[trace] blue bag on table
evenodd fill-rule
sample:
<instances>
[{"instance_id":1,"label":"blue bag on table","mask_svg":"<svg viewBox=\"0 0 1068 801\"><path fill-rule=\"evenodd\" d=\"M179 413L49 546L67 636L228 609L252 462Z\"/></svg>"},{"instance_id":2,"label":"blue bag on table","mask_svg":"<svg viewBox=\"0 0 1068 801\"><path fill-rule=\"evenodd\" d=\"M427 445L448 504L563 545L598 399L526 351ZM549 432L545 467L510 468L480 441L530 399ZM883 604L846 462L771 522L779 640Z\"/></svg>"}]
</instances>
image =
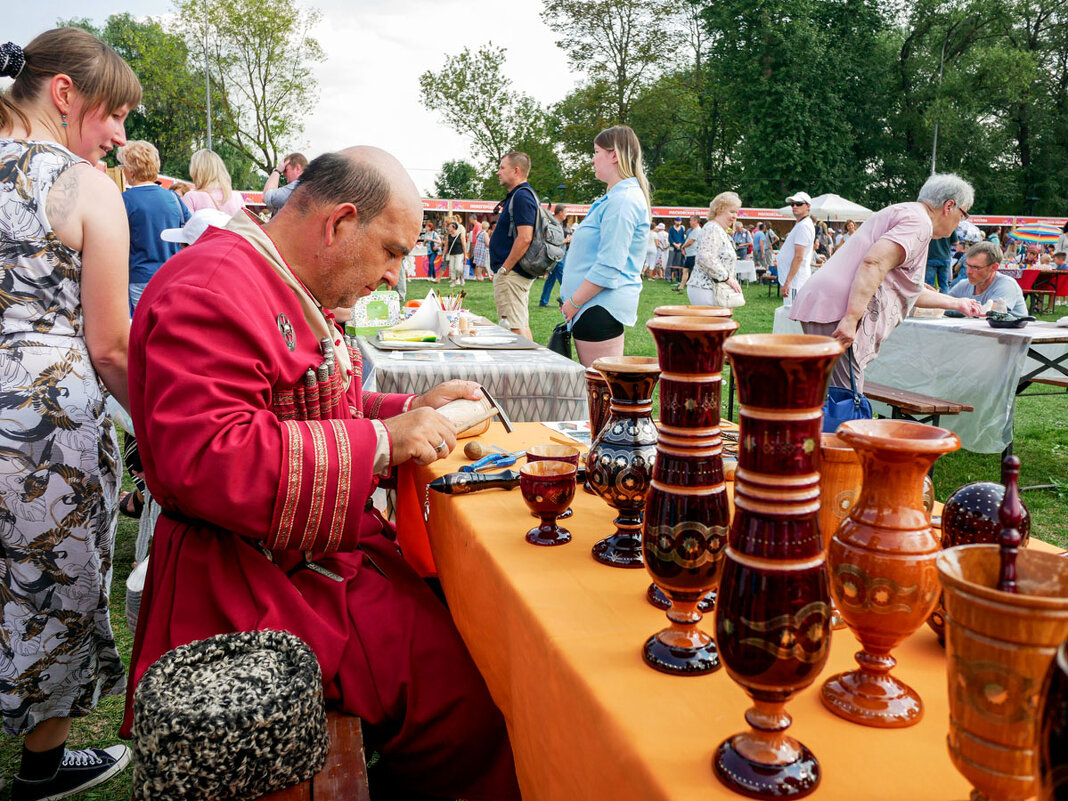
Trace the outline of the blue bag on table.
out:
<instances>
[{"instance_id":1,"label":"blue bag on table","mask_svg":"<svg viewBox=\"0 0 1068 801\"><path fill-rule=\"evenodd\" d=\"M834 386L829 387L828 395L823 406L823 433L834 433L841 423L851 420L873 418L873 412L870 401L856 390L852 347L846 352L849 360L850 383L852 387L848 389Z\"/></svg>"}]
</instances>

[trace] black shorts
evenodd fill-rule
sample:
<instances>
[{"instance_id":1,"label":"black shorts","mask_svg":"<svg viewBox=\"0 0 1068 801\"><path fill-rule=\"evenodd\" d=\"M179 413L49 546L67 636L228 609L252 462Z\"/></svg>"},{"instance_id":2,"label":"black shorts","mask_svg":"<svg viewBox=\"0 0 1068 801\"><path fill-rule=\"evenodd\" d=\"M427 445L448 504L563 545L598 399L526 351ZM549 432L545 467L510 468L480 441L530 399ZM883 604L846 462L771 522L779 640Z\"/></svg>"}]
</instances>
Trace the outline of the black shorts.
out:
<instances>
[{"instance_id":1,"label":"black shorts","mask_svg":"<svg viewBox=\"0 0 1068 801\"><path fill-rule=\"evenodd\" d=\"M683 267L685 269L692 269L695 265L696 256L688 256L684 258Z\"/></svg>"},{"instance_id":2,"label":"black shorts","mask_svg":"<svg viewBox=\"0 0 1068 801\"><path fill-rule=\"evenodd\" d=\"M572 329L572 335L574 339L590 342L599 342L615 338L624 334L624 327L606 310L600 306L593 306L585 311L575 323Z\"/></svg>"}]
</instances>

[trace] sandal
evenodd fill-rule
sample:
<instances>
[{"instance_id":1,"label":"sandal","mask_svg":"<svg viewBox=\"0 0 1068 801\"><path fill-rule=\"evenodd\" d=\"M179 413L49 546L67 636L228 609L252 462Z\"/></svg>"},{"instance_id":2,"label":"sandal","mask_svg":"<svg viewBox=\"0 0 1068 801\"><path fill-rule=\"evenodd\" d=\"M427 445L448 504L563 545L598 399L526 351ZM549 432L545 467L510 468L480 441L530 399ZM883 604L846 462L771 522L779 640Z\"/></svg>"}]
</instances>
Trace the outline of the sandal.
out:
<instances>
[{"instance_id":1,"label":"sandal","mask_svg":"<svg viewBox=\"0 0 1068 801\"><path fill-rule=\"evenodd\" d=\"M120 513L129 518L138 519L142 516L144 506L144 502L137 491L123 493L120 497L118 507Z\"/></svg>"}]
</instances>

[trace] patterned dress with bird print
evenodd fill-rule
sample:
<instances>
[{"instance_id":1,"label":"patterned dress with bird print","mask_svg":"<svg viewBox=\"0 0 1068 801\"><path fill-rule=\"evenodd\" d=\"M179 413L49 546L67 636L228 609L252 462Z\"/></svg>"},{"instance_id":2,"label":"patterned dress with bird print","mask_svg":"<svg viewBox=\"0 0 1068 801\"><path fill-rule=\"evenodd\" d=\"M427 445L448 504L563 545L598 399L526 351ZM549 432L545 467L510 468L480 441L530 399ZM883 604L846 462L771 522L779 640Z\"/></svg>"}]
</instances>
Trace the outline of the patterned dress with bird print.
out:
<instances>
[{"instance_id":1,"label":"patterned dress with bird print","mask_svg":"<svg viewBox=\"0 0 1068 801\"><path fill-rule=\"evenodd\" d=\"M81 160L58 144L0 138L0 704L6 734L25 735L44 719L87 715L101 697L124 691L124 671L115 646L108 610L120 464L116 430L105 409L104 390L91 363L84 338L81 299L81 254L62 243L53 231L45 211L48 194L58 177Z\"/></svg>"}]
</instances>

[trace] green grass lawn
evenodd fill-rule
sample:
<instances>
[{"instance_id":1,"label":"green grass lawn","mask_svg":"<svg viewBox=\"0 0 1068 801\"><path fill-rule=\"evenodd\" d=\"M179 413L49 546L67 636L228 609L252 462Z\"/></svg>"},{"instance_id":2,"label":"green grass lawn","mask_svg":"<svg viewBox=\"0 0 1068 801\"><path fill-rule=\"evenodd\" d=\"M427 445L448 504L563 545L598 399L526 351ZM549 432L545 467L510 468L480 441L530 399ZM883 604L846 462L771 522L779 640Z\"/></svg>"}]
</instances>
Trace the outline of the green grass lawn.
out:
<instances>
[{"instance_id":1,"label":"green grass lawn","mask_svg":"<svg viewBox=\"0 0 1068 801\"><path fill-rule=\"evenodd\" d=\"M1063 397L1022 397L1017 404L1015 427L1015 451L1023 461L1022 480L1023 485L1054 484L1054 488L1029 491L1023 495L1032 516L1034 535L1068 548L1068 408ZM121 655L128 664L133 639L125 623L125 581L131 569L136 522L120 516L112 594L112 619ZM1001 459L995 454L975 454L961 451L939 460L935 477L938 500L943 500L960 484L979 480L999 480ZM70 743L73 747L113 744L122 714L122 698L104 699L96 713L76 722ZM771 332L774 311L781 301L768 295L766 287L755 285L744 288L748 304L734 311L742 333ZM647 282L642 294L638 317L641 322L651 317L655 306L685 303L685 295L672 291L664 281ZM554 326L562 319L557 307L541 308L537 306L542 286L539 280L532 289L531 328L537 342L546 343ZM467 308L495 320L491 283L467 282ZM95 801L124 801L130 797L129 769L119 779L80 796ZM651 335L642 323L627 331L626 354L652 356L656 353ZM6 737L0 749L0 771L8 777L17 767L22 741ZM413 282L408 288L408 298L420 298L430 286L424 282ZM9 787L0 792L0 801L11 798Z\"/></svg>"}]
</instances>

